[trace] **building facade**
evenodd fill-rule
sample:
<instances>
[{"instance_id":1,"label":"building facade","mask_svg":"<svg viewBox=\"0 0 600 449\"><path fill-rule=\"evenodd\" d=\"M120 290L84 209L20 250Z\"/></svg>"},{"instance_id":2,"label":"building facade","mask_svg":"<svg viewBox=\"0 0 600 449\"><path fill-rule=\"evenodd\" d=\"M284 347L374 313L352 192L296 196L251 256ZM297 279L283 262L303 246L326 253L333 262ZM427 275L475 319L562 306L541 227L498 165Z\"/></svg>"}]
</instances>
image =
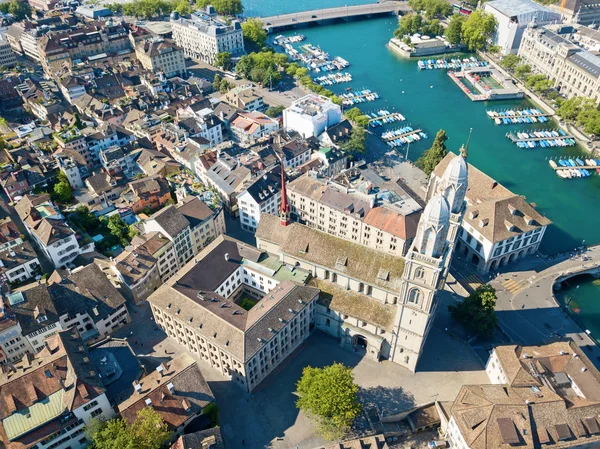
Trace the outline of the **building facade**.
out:
<instances>
[{"instance_id":1,"label":"building facade","mask_svg":"<svg viewBox=\"0 0 600 449\"><path fill-rule=\"evenodd\" d=\"M242 229L251 232L255 232L262 214L267 213L273 215L277 215L278 208L281 201L281 181L282 175L280 165L276 169L272 169L264 173L264 175L256 178L254 182L238 195L239 215L239 219Z\"/></svg>"},{"instance_id":2,"label":"building facade","mask_svg":"<svg viewBox=\"0 0 600 449\"><path fill-rule=\"evenodd\" d=\"M567 38L569 34L565 35L558 32L563 28L558 26L551 26L541 27L533 24L525 30L518 52L524 63L529 64L534 72L545 75L559 92L568 98L579 96L593 99L596 104L600 104L600 57L589 51L583 49Z\"/></svg>"},{"instance_id":3,"label":"building facade","mask_svg":"<svg viewBox=\"0 0 600 449\"><path fill-rule=\"evenodd\" d=\"M214 64L216 55L221 52L229 52L234 56L239 56L245 53L241 24L236 19L229 26L217 19L215 15L201 12L193 13L191 19L180 18L178 14L172 15L171 20L173 40L184 52L187 57L210 64Z\"/></svg>"},{"instance_id":4,"label":"building facade","mask_svg":"<svg viewBox=\"0 0 600 449\"><path fill-rule=\"evenodd\" d=\"M341 108L326 97L314 94L309 94L292 102L291 106L287 108L283 111L283 124L285 129L290 129L296 131L305 138L312 137L317 137L327 128L335 125L340 122L342 117Z\"/></svg>"},{"instance_id":5,"label":"building facade","mask_svg":"<svg viewBox=\"0 0 600 449\"><path fill-rule=\"evenodd\" d=\"M166 77L183 76L187 73L186 69L184 52L171 41L163 39L150 39L135 43L134 49L137 58L145 69L154 73L159 72L164 73Z\"/></svg>"}]
</instances>

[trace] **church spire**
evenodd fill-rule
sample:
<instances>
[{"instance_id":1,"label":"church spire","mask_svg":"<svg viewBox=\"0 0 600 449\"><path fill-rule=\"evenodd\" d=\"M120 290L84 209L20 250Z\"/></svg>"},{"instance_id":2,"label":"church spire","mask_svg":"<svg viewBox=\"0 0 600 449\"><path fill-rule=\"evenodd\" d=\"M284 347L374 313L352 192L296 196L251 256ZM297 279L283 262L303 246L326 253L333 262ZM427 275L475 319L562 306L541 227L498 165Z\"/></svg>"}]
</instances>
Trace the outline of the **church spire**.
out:
<instances>
[{"instance_id":1,"label":"church spire","mask_svg":"<svg viewBox=\"0 0 600 449\"><path fill-rule=\"evenodd\" d=\"M460 155L465 159L467 159L468 155L468 150L471 137L472 133L472 128L470 128L469 136L466 143L466 147L465 145L461 146L460 150Z\"/></svg>"},{"instance_id":2,"label":"church spire","mask_svg":"<svg viewBox=\"0 0 600 449\"><path fill-rule=\"evenodd\" d=\"M290 224L290 207L287 196L285 177L284 163L281 159L280 171L281 169L281 201L279 209L280 222L282 226L286 226Z\"/></svg>"}]
</instances>

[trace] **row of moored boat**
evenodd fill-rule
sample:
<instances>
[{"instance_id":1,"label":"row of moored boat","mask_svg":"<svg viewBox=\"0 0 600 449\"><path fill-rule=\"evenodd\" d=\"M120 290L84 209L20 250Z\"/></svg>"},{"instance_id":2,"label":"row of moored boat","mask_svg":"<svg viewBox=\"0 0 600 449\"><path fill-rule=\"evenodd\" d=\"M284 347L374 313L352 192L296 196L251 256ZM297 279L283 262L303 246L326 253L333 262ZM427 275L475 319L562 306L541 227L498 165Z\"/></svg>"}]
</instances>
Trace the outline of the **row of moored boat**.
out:
<instances>
[{"instance_id":1,"label":"row of moored boat","mask_svg":"<svg viewBox=\"0 0 600 449\"><path fill-rule=\"evenodd\" d=\"M488 61L480 61L474 57L461 59L455 58L449 60L445 59L439 59L419 60L418 65L419 69L423 70L442 69L452 69L454 70L459 69L461 70L467 68L484 67L488 65Z\"/></svg>"},{"instance_id":2,"label":"row of moored boat","mask_svg":"<svg viewBox=\"0 0 600 449\"><path fill-rule=\"evenodd\" d=\"M584 178L592 175L595 170L600 175L600 160L596 159L587 159L583 160L579 158L572 159L568 158L558 159L558 164L553 159L549 161L550 166L555 170L558 176L564 179Z\"/></svg>"}]
</instances>

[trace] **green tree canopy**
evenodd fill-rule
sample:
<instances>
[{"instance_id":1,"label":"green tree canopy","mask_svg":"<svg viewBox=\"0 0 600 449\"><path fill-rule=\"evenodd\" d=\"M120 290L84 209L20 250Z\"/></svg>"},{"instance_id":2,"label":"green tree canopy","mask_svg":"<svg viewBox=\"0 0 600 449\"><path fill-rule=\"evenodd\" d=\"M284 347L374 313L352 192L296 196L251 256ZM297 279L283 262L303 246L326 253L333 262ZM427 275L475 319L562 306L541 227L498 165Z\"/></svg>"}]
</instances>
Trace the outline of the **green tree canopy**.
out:
<instances>
[{"instance_id":1,"label":"green tree canopy","mask_svg":"<svg viewBox=\"0 0 600 449\"><path fill-rule=\"evenodd\" d=\"M70 201L73 197L73 193L72 188L65 173L62 171L60 171L57 177L57 182L54 186L54 190L55 198L60 202L66 202Z\"/></svg>"},{"instance_id":2,"label":"green tree canopy","mask_svg":"<svg viewBox=\"0 0 600 449\"><path fill-rule=\"evenodd\" d=\"M545 92L552 87L550 80L547 79L545 75L539 74L531 75L526 78L525 83L526 87L536 92L541 93Z\"/></svg>"},{"instance_id":3,"label":"green tree canopy","mask_svg":"<svg viewBox=\"0 0 600 449\"><path fill-rule=\"evenodd\" d=\"M256 18L248 18L242 25L242 30L243 34L244 42L250 42L256 49L260 50L265 46L267 38L267 34L263 27L263 23L260 19Z\"/></svg>"},{"instance_id":4,"label":"green tree canopy","mask_svg":"<svg viewBox=\"0 0 600 449\"><path fill-rule=\"evenodd\" d=\"M166 0L133 0L133 1L122 6L122 10L125 15L132 16L138 18L150 19L157 16L167 15L173 10L173 3Z\"/></svg>"},{"instance_id":5,"label":"green tree canopy","mask_svg":"<svg viewBox=\"0 0 600 449\"><path fill-rule=\"evenodd\" d=\"M241 14L243 10L242 0L197 0L196 3L197 7L202 8L212 5L215 9L217 13L224 15L229 15L233 16Z\"/></svg>"},{"instance_id":6,"label":"green tree canopy","mask_svg":"<svg viewBox=\"0 0 600 449\"><path fill-rule=\"evenodd\" d=\"M434 19L428 21L424 23L421 29L421 33L432 37L444 35L444 27L438 19Z\"/></svg>"},{"instance_id":7,"label":"green tree canopy","mask_svg":"<svg viewBox=\"0 0 600 449\"><path fill-rule=\"evenodd\" d=\"M528 64L518 64L514 69L514 73L518 78L523 79L527 77L527 75L531 73L531 66Z\"/></svg>"},{"instance_id":8,"label":"green tree canopy","mask_svg":"<svg viewBox=\"0 0 600 449\"><path fill-rule=\"evenodd\" d=\"M30 5L26 1L12 0L10 2L4 3L0 3L0 12L7 14L12 14L15 18L16 21L21 21L31 16L32 11Z\"/></svg>"},{"instance_id":9,"label":"green tree canopy","mask_svg":"<svg viewBox=\"0 0 600 449\"><path fill-rule=\"evenodd\" d=\"M494 308L497 297L495 289L488 284L481 286L461 302L455 305L447 306L452 318L474 334L479 336L488 337L493 336L497 323L497 319Z\"/></svg>"},{"instance_id":10,"label":"green tree canopy","mask_svg":"<svg viewBox=\"0 0 600 449\"><path fill-rule=\"evenodd\" d=\"M354 382L352 370L339 362L323 368L305 367L301 378L296 385L297 389L296 394L300 397L295 404L298 408L317 420L319 432L327 439L331 440L343 437L351 427L352 423L361 411L361 406L358 400L358 387Z\"/></svg>"},{"instance_id":11,"label":"green tree canopy","mask_svg":"<svg viewBox=\"0 0 600 449\"><path fill-rule=\"evenodd\" d=\"M453 13L453 9L450 3L444 0L409 0L408 5L414 10L418 12L423 11L428 19L439 18L445 18Z\"/></svg>"},{"instance_id":12,"label":"green tree canopy","mask_svg":"<svg viewBox=\"0 0 600 449\"><path fill-rule=\"evenodd\" d=\"M452 16L446 29L444 34L450 43L454 45L459 45L462 41L462 28L467 19L462 15L457 14Z\"/></svg>"},{"instance_id":13,"label":"green tree canopy","mask_svg":"<svg viewBox=\"0 0 600 449\"><path fill-rule=\"evenodd\" d=\"M353 155L365 153L366 149L366 134L365 129L361 126L354 126L351 132L348 140L341 144L340 148L345 151Z\"/></svg>"},{"instance_id":14,"label":"green tree canopy","mask_svg":"<svg viewBox=\"0 0 600 449\"><path fill-rule=\"evenodd\" d=\"M521 61L521 59L518 55L514 54L509 54L505 56L504 56L500 62L499 65L508 70L514 70Z\"/></svg>"},{"instance_id":15,"label":"green tree canopy","mask_svg":"<svg viewBox=\"0 0 600 449\"><path fill-rule=\"evenodd\" d=\"M111 235L117 238L122 246L126 246L131 240L135 234L135 231L126 224L121 218L119 214L113 214L107 221L107 226L110 231Z\"/></svg>"},{"instance_id":16,"label":"green tree canopy","mask_svg":"<svg viewBox=\"0 0 600 449\"><path fill-rule=\"evenodd\" d=\"M345 112L346 118L354 123L359 126L363 127L367 127L369 122L369 117L362 112L358 107L354 107Z\"/></svg>"},{"instance_id":17,"label":"green tree canopy","mask_svg":"<svg viewBox=\"0 0 600 449\"><path fill-rule=\"evenodd\" d=\"M394 36L400 39L407 35L412 35L419 32L423 24L423 19L419 14L407 14L401 17L399 21L398 28L394 32Z\"/></svg>"},{"instance_id":18,"label":"green tree canopy","mask_svg":"<svg viewBox=\"0 0 600 449\"><path fill-rule=\"evenodd\" d=\"M580 123L584 123L585 117L589 115L592 111L597 109L592 99L581 97L573 97L562 101L560 106L557 111L558 115L564 120L569 121L574 121L579 118Z\"/></svg>"},{"instance_id":19,"label":"green tree canopy","mask_svg":"<svg viewBox=\"0 0 600 449\"><path fill-rule=\"evenodd\" d=\"M279 117L282 113L285 108L284 106L280 105L276 106L270 106L265 112L266 115L273 118Z\"/></svg>"},{"instance_id":20,"label":"green tree canopy","mask_svg":"<svg viewBox=\"0 0 600 449\"><path fill-rule=\"evenodd\" d=\"M87 432L92 441L92 447L95 449L160 449L169 439L171 435L166 424L155 410L149 407L146 407L139 411L137 418L133 424L129 425L121 418L104 421L96 419L91 419L87 426Z\"/></svg>"},{"instance_id":21,"label":"green tree canopy","mask_svg":"<svg viewBox=\"0 0 600 449\"><path fill-rule=\"evenodd\" d=\"M477 9L470 14L462 27L462 35L463 41L471 51L481 50L484 48L495 32L498 24L496 19L491 13L487 13L480 9Z\"/></svg>"},{"instance_id":22,"label":"green tree canopy","mask_svg":"<svg viewBox=\"0 0 600 449\"><path fill-rule=\"evenodd\" d=\"M242 56L235 67L235 71L243 77L250 80L261 84L267 86L271 83L274 85L281 80L280 68L285 69L288 67L288 60L285 54L264 51Z\"/></svg>"},{"instance_id":23,"label":"green tree canopy","mask_svg":"<svg viewBox=\"0 0 600 449\"><path fill-rule=\"evenodd\" d=\"M431 174L440 161L446 156L448 152L445 143L448 138L445 130L441 129L437 133L432 145L429 149L425 150L421 157L414 163L424 171L427 176Z\"/></svg>"},{"instance_id":24,"label":"green tree canopy","mask_svg":"<svg viewBox=\"0 0 600 449\"><path fill-rule=\"evenodd\" d=\"M177 11L180 15L187 15L191 14L194 10L194 7L190 4L188 0L173 0L172 3L172 9L173 11Z\"/></svg>"},{"instance_id":25,"label":"green tree canopy","mask_svg":"<svg viewBox=\"0 0 600 449\"><path fill-rule=\"evenodd\" d=\"M222 68L227 71L231 70L233 66L232 59L232 55L230 52L224 51L225 52L220 52L216 54L215 59L215 66Z\"/></svg>"},{"instance_id":26,"label":"green tree canopy","mask_svg":"<svg viewBox=\"0 0 600 449\"><path fill-rule=\"evenodd\" d=\"M90 212L89 208L85 205L81 204L76 209L69 217L70 221L71 221L80 227L84 230L87 231L96 227L99 225L99 220L94 214Z\"/></svg>"}]
</instances>

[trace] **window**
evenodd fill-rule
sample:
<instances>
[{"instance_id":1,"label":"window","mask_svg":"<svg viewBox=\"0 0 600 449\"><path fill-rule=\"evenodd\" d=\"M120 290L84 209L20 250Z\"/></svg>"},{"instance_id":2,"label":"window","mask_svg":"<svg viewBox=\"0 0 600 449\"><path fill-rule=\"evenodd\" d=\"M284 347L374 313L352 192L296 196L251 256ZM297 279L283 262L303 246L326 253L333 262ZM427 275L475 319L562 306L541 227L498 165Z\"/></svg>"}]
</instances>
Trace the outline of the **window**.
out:
<instances>
[{"instance_id":1,"label":"window","mask_svg":"<svg viewBox=\"0 0 600 449\"><path fill-rule=\"evenodd\" d=\"M408 302L416 304L418 304L420 300L422 295L419 289L415 288L411 289L413 290L410 290L408 298Z\"/></svg>"},{"instance_id":2,"label":"window","mask_svg":"<svg viewBox=\"0 0 600 449\"><path fill-rule=\"evenodd\" d=\"M415 278L418 279L423 279L425 275L425 272L423 268L422 267L418 267L415 271Z\"/></svg>"}]
</instances>

